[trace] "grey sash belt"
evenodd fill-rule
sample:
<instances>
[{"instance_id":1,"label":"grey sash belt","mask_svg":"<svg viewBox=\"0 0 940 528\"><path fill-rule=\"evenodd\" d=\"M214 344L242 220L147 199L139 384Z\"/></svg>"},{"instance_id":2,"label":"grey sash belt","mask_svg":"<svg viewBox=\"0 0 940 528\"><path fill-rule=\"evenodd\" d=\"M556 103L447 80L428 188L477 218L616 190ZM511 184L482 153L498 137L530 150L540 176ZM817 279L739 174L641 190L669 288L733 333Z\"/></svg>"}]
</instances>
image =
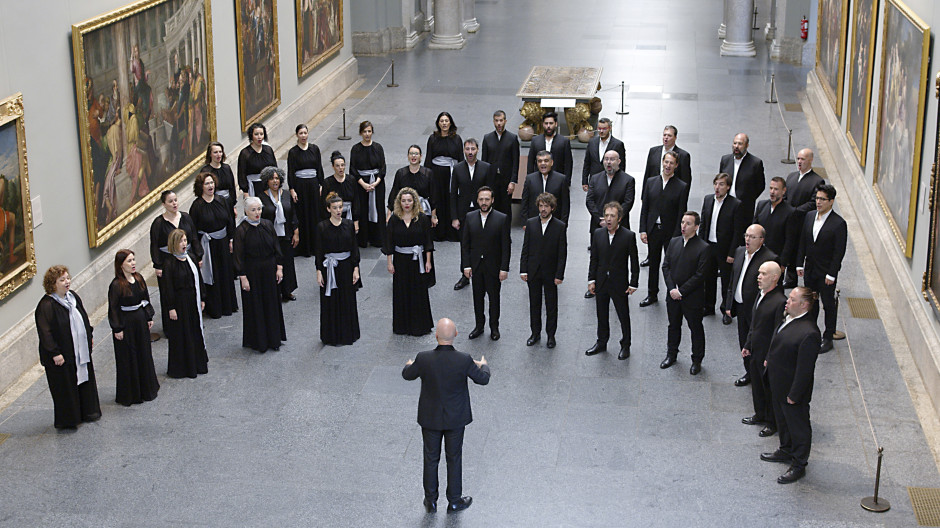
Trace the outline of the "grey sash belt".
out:
<instances>
[{"instance_id":1,"label":"grey sash belt","mask_svg":"<svg viewBox=\"0 0 940 528\"><path fill-rule=\"evenodd\" d=\"M353 215L351 207L353 202L345 201L343 203L343 216L347 219L353 221Z\"/></svg>"},{"instance_id":2,"label":"grey sash belt","mask_svg":"<svg viewBox=\"0 0 940 528\"><path fill-rule=\"evenodd\" d=\"M228 190L216 190L215 194L224 198L227 200L230 198L230 191Z\"/></svg>"},{"instance_id":3,"label":"grey sash belt","mask_svg":"<svg viewBox=\"0 0 940 528\"><path fill-rule=\"evenodd\" d=\"M453 182L453 168L459 162L455 159L447 156L437 156L431 160L434 165L442 167L447 167L450 169L450 173L451 177L449 178L448 187L448 192L452 192Z\"/></svg>"},{"instance_id":4,"label":"grey sash belt","mask_svg":"<svg viewBox=\"0 0 940 528\"><path fill-rule=\"evenodd\" d=\"M332 290L337 288L335 269L339 262L347 259L351 256L351 252L347 251L346 252L334 253L328 253L324 255L324 266L326 269L326 287L325 296L331 296Z\"/></svg>"},{"instance_id":5,"label":"grey sash belt","mask_svg":"<svg viewBox=\"0 0 940 528\"><path fill-rule=\"evenodd\" d=\"M132 312L145 307L150 304L148 300L142 300L141 302L135 305L129 306L125 306L123 305L120 307L122 311L127 312Z\"/></svg>"},{"instance_id":6,"label":"grey sash belt","mask_svg":"<svg viewBox=\"0 0 940 528\"><path fill-rule=\"evenodd\" d=\"M376 209L376 204L375 191L368 193L368 218L370 223L374 223L378 222L378 213ZM368 183L371 184L375 182L377 173L379 173L379 169L369 169L367 170L358 170L359 175L364 178L368 178Z\"/></svg>"},{"instance_id":7,"label":"grey sash belt","mask_svg":"<svg viewBox=\"0 0 940 528\"><path fill-rule=\"evenodd\" d=\"M214 284L214 278L212 268L212 260L210 248L210 240L220 240L225 238L227 234L227 228L223 227L222 229L211 233L203 231L198 232L201 236L201 242L203 249L203 265L201 269L201 273L205 284L210 286Z\"/></svg>"},{"instance_id":8,"label":"grey sash belt","mask_svg":"<svg viewBox=\"0 0 940 528\"><path fill-rule=\"evenodd\" d=\"M253 197L256 196L253 183L257 182L260 183L261 179L260 174L251 174L246 176L246 178L249 183L248 188L249 196Z\"/></svg>"},{"instance_id":9,"label":"grey sash belt","mask_svg":"<svg viewBox=\"0 0 940 528\"><path fill-rule=\"evenodd\" d=\"M401 254L412 255L412 260L418 261L419 273L425 273L425 268L421 258L424 250L424 245L414 245L405 247L399 246L395 246L395 252Z\"/></svg>"},{"instance_id":10,"label":"grey sash belt","mask_svg":"<svg viewBox=\"0 0 940 528\"><path fill-rule=\"evenodd\" d=\"M296 178L307 179L317 177L318 174L317 169L302 169L296 171L295 174Z\"/></svg>"},{"instance_id":11,"label":"grey sash belt","mask_svg":"<svg viewBox=\"0 0 940 528\"><path fill-rule=\"evenodd\" d=\"M432 213L432 209L429 201L427 198L421 197L420 200L421 206L426 215L430 216Z\"/></svg>"}]
</instances>

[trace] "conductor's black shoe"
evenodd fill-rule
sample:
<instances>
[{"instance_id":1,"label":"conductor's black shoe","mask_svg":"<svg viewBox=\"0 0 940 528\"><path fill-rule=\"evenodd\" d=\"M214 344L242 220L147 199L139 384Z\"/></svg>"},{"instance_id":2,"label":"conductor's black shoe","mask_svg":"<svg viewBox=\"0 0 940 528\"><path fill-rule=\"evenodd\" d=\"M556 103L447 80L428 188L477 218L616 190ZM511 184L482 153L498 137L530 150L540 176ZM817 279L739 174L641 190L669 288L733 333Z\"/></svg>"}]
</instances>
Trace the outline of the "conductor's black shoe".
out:
<instances>
[{"instance_id":1,"label":"conductor's black shoe","mask_svg":"<svg viewBox=\"0 0 940 528\"><path fill-rule=\"evenodd\" d=\"M658 301L655 297L649 296L639 303L640 308L641 307L645 307L649 306L658 302Z\"/></svg>"},{"instance_id":2,"label":"conductor's black shoe","mask_svg":"<svg viewBox=\"0 0 940 528\"><path fill-rule=\"evenodd\" d=\"M423 502L424 505L427 513L435 513L437 510L437 503L435 502L430 501L429 499L425 498Z\"/></svg>"},{"instance_id":3,"label":"conductor's black shoe","mask_svg":"<svg viewBox=\"0 0 940 528\"><path fill-rule=\"evenodd\" d=\"M795 482L805 476L805 468L801 467L797 467L791 466L786 473L777 478L777 482L780 484L787 484Z\"/></svg>"},{"instance_id":4,"label":"conductor's black shoe","mask_svg":"<svg viewBox=\"0 0 940 528\"><path fill-rule=\"evenodd\" d=\"M589 290L584 294L584 298L587 299L594 298L595 296L596 295Z\"/></svg>"},{"instance_id":5,"label":"conductor's black shoe","mask_svg":"<svg viewBox=\"0 0 940 528\"><path fill-rule=\"evenodd\" d=\"M739 387L748 386L746 385L750 384L751 380L748 374L745 374L739 378L734 381L734 386Z\"/></svg>"},{"instance_id":6,"label":"conductor's black shoe","mask_svg":"<svg viewBox=\"0 0 940 528\"><path fill-rule=\"evenodd\" d=\"M539 342L540 340L540 334L533 333L527 340L526 343L527 346L532 346Z\"/></svg>"},{"instance_id":7,"label":"conductor's black shoe","mask_svg":"<svg viewBox=\"0 0 940 528\"><path fill-rule=\"evenodd\" d=\"M454 290L459 290L465 287L470 283L469 279L462 275L461 275L460 279L456 282L454 286Z\"/></svg>"},{"instance_id":8,"label":"conductor's black shoe","mask_svg":"<svg viewBox=\"0 0 940 528\"><path fill-rule=\"evenodd\" d=\"M691 366L690 367L690 374L692 375L696 375L700 373L701 371L701 363L697 362L693 362Z\"/></svg>"},{"instance_id":9,"label":"conductor's black shoe","mask_svg":"<svg viewBox=\"0 0 940 528\"><path fill-rule=\"evenodd\" d=\"M662 369L666 369L672 366L678 361L674 358L668 356L661 362L660 367Z\"/></svg>"},{"instance_id":10,"label":"conductor's black shoe","mask_svg":"<svg viewBox=\"0 0 940 528\"><path fill-rule=\"evenodd\" d=\"M722 317L722 321L723 325L728 325L732 324L732 317L726 314L725 313Z\"/></svg>"},{"instance_id":11,"label":"conductor's black shoe","mask_svg":"<svg viewBox=\"0 0 940 528\"><path fill-rule=\"evenodd\" d=\"M457 501L449 503L447 509L448 513L452 512L456 512L467 509L471 505L472 501L472 497L468 496L464 496Z\"/></svg>"},{"instance_id":12,"label":"conductor's black shoe","mask_svg":"<svg viewBox=\"0 0 940 528\"><path fill-rule=\"evenodd\" d=\"M556 341L554 336L549 336L546 344L547 348L551 349L555 348L556 344Z\"/></svg>"},{"instance_id":13,"label":"conductor's black shoe","mask_svg":"<svg viewBox=\"0 0 940 528\"><path fill-rule=\"evenodd\" d=\"M779 449L775 450L777 451L770 453L771 452L762 453L759 458L764 461L790 464L794 459L788 454Z\"/></svg>"},{"instance_id":14,"label":"conductor's black shoe","mask_svg":"<svg viewBox=\"0 0 940 528\"><path fill-rule=\"evenodd\" d=\"M824 338L820 347L819 352L821 354L827 353L833 349L833 344L832 339L826 339Z\"/></svg>"},{"instance_id":15,"label":"conductor's black shoe","mask_svg":"<svg viewBox=\"0 0 940 528\"><path fill-rule=\"evenodd\" d=\"M640 262L640 266L643 267L648 267L649 265L649 259L647 258Z\"/></svg>"},{"instance_id":16,"label":"conductor's black shoe","mask_svg":"<svg viewBox=\"0 0 940 528\"><path fill-rule=\"evenodd\" d=\"M479 327L475 328L469 333L468 338L472 340L473 339L475 339L483 334L483 329L482 327Z\"/></svg>"},{"instance_id":17,"label":"conductor's black shoe","mask_svg":"<svg viewBox=\"0 0 940 528\"><path fill-rule=\"evenodd\" d=\"M605 352L607 348L606 345L596 341L592 347L585 351L585 354L589 356L597 354L603 352Z\"/></svg>"},{"instance_id":18,"label":"conductor's black shoe","mask_svg":"<svg viewBox=\"0 0 940 528\"><path fill-rule=\"evenodd\" d=\"M495 341L500 339L500 334L499 330L494 328L495 329L491 329L491 340Z\"/></svg>"},{"instance_id":19,"label":"conductor's black shoe","mask_svg":"<svg viewBox=\"0 0 940 528\"><path fill-rule=\"evenodd\" d=\"M764 425L765 421L761 419L760 420L756 414L751 416L746 417L741 420L743 424L748 425Z\"/></svg>"},{"instance_id":20,"label":"conductor's black shoe","mask_svg":"<svg viewBox=\"0 0 940 528\"><path fill-rule=\"evenodd\" d=\"M777 429L768 425L763 428L759 433L759 437L767 437L772 436L777 433Z\"/></svg>"},{"instance_id":21,"label":"conductor's black shoe","mask_svg":"<svg viewBox=\"0 0 940 528\"><path fill-rule=\"evenodd\" d=\"M630 357L630 348L629 346L623 347L622 345L620 352L618 356L618 360L625 360Z\"/></svg>"}]
</instances>

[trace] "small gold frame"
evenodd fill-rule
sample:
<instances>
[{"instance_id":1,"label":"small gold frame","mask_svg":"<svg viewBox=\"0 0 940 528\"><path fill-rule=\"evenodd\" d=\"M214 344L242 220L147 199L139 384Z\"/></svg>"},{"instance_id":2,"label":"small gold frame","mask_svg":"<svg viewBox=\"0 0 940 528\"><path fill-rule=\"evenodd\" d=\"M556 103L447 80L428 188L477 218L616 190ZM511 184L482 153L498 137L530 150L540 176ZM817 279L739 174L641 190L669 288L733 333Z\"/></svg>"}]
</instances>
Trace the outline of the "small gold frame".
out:
<instances>
[{"instance_id":1,"label":"small gold frame","mask_svg":"<svg viewBox=\"0 0 940 528\"><path fill-rule=\"evenodd\" d=\"M18 182L23 233L22 259L18 259L16 254L20 252L16 243L12 250L5 249L9 239L6 230L13 229L11 233L13 240L17 237L15 219L12 227L6 227L9 215L15 215L15 211L2 211L2 206L7 200L0 201L0 224L4 224L3 230L0 234L4 248L0 255L4 260L0 265L0 299L4 299L36 275L37 271L33 233L33 220L31 206L27 165L27 152L24 119L23 97L21 92L0 101L0 134L8 125L15 128L15 147L19 173ZM3 187L5 193L8 185L4 182ZM5 268L11 264L10 270Z\"/></svg>"}]
</instances>

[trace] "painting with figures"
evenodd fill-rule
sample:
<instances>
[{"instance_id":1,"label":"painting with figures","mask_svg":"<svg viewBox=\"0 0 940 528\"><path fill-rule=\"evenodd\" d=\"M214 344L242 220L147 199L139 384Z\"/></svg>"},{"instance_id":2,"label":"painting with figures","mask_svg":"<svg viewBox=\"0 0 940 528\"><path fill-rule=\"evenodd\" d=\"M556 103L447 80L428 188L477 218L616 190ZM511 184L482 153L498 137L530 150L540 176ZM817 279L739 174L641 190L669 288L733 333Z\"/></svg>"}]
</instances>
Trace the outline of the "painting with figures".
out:
<instances>
[{"instance_id":1,"label":"painting with figures","mask_svg":"<svg viewBox=\"0 0 940 528\"><path fill-rule=\"evenodd\" d=\"M865 167L867 153L872 84L872 78L878 5L876 0L858 0L854 7L851 52L849 56L848 88L847 103L848 104L846 133L850 144L861 166Z\"/></svg>"},{"instance_id":2,"label":"painting with figures","mask_svg":"<svg viewBox=\"0 0 940 528\"><path fill-rule=\"evenodd\" d=\"M0 299L5 298L36 274L36 262L32 231L32 215L29 191L25 135L23 119L23 98L21 94L0 100Z\"/></svg>"},{"instance_id":3,"label":"painting with figures","mask_svg":"<svg viewBox=\"0 0 940 528\"><path fill-rule=\"evenodd\" d=\"M277 13L275 0L235 0L236 16L236 51L239 73L239 88L242 130L246 131L249 125L260 120L275 109L280 103L278 43L277 38Z\"/></svg>"},{"instance_id":4,"label":"painting with figures","mask_svg":"<svg viewBox=\"0 0 940 528\"><path fill-rule=\"evenodd\" d=\"M848 0L819 0L818 7L818 41L816 51L816 73L836 116L841 116L846 40L847 15L848 11Z\"/></svg>"},{"instance_id":5,"label":"painting with figures","mask_svg":"<svg viewBox=\"0 0 940 528\"><path fill-rule=\"evenodd\" d=\"M305 76L318 66L337 53L343 47L343 0L295 0L296 4L298 76Z\"/></svg>"}]
</instances>

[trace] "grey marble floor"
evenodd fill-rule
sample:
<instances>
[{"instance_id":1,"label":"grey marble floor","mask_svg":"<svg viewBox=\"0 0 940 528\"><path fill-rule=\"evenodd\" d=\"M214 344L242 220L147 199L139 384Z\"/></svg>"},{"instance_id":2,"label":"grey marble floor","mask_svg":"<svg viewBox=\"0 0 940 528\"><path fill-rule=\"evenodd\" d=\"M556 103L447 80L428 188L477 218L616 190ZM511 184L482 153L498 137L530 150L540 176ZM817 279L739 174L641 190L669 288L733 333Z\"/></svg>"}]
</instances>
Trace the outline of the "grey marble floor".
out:
<instances>
[{"instance_id":1,"label":"grey marble floor","mask_svg":"<svg viewBox=\"0 0 940 528\"><path fill-rule=\"evenodd\" d=\"M358 294L363 338L348 348L323 347L318 340L318 303L311 260L298 259L299 299L285 308L289 342L278 351L262 355L240 348L241 315L206 322L211 371L195 380L165 379L166 340L153 345L162 387L158 400L128 409L114 404L113 350L106 323L97 324L95 357L104 418L68 434L53 430L51 401L42 378L0 414L0 432L11 436L0 445L0 526L641 526L646 527L754 525L817 527L916 526L905 486L940 486L940 478L881 322L854 318L843 308L839 323L848 333L878 438L887 451L881 493L894 505L888 514L870 514L859 508L859 500L872 493L876 448L866 421L846 341L819 359L812 413L815 441L806 479L785 487L774 482L784 467L759 461L758 453L774 449L778 438L762 439L739 419L751 413L749 390L731 385L742 372L734 327L706 318L707 353L702 374L690 377L687 330L677 367L661 372L666 330L664 305L638 309L645 287L632 299L633 357L618 362L614 354L585 357L595 332L594 303L583 299L588 259L584 193L574 187L567 279L561 290L558 348L524 347L528 335L526 289L514 272L503 286L502 340L465 340L473 322L471 293L450 288L458 273L458 248L452 243L437 247L438 285L431 291L434 317L453 317L461 331L456 347L488 358L494 375L488 387L471 387L475 420L467 429L464 453L464 491L475 498L472 508L458 515L425 515L421 506L421 436L415 418L419 384L402 381L399 369L417 351L433 347L433 338L405 338L391 335L391 282L377 249L363 252L364 289ZM807 71L767 61L767 44L759 39L757 59L720 58L716 36L722 5L718 0L666 0L662 2L479 0L475 12L482 26L461 51L428 51L424 41L413 52L360 59L361 96L377 82L394 56L398 89L380 88L350 113L350 123L370 118L392 168L404 165L407 145L424 143L439 110L451 112L464 138L488 133L493 109L506 109L513 128L521 121L514 93L533 64L603 66L603 114L614 118L614 133L627 143L629 173L641 176L647 148L658 142L665 123L679 127L679 145L691 152L695 179L690 206L697 209L721 157L738 131L750 133L752 152L765 160L768 178L794 169L777 161L786 155L787 135L777 106L765 104L770 74L775 73L780 104L796 103ZM851 245L839 280L843 296L872 297ZM331 116L310 130L326 155L335 148L348 152L351 142L337 142ZM802 112L782 112L798 146L813 144ZM630 86L627 116L618 117L620 81ZM513 230L513 270L517 270L522 231ZM583 151L575 151L575 174L580 174Z\"/></svg>"}]
</instances>

